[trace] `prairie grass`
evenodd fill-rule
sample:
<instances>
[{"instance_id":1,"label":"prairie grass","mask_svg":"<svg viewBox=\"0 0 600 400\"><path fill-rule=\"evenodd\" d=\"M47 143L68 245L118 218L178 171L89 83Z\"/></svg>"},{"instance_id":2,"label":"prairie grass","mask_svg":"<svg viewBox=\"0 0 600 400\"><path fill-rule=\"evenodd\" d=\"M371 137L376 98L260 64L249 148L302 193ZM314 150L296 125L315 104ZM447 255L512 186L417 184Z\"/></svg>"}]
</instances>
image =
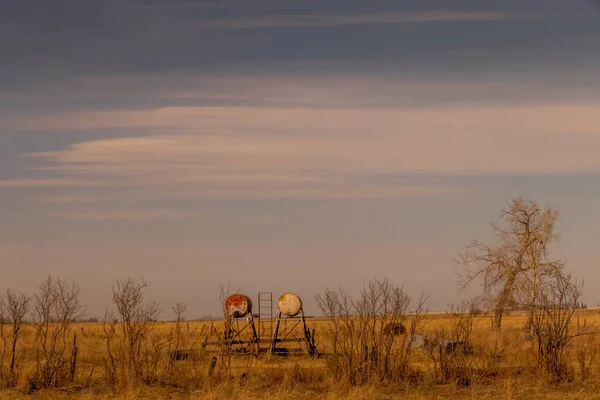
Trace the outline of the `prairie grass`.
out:
<instances>
[{"instance_id":1,"label":"prairie grass","mask_svg":"<svg viewBox=\"0 0 600 400\"><path fill-rule=\"evenodd\" d=\"M559 384L552 384L548 378L538 367L535 340L526 340L528 333L522 329L527 319L523 313L511 312L505 318L502 332L492 332L489 314L481 314L475 318L471 339L475 353L468 359L468 381L440 381L431 358L424 351L416 350L411 353L411 374L401 382L387 382L374 379L359 385L351 385L335 377L327 367L327 353L316 359L303 356L270 356L262 353L258 356L233 354L231 364L225 367L219 362L211 373L210 363L218 353L209 352L210 346L202 351L202 344L211 330L215 339L224 327L222 322L197 321L183 322L179 346L188 356L181 360L172 360L171 354L175 322L160 322L154 327L156 352L154 375L144 382L121 378L113 382L106 375L107 356L106 336L101 323L78 323L72 331L77 334L78 355L75 376L72 382L62 383L57 388L33 390L32 397L42 399L160 399L164 398L209 399L233 398L252 399L369 399L377 398L440 399L474 398L481 399L569 399L600 398L600 357L596 357L600 344L600 336L593 333L576 338L566 352L571 379ZM35 335L32 326L25 326L25 332L18 342L15 375L17 379L13 386L0 391L0 399L17 399L29 396L31 380L35 373ZM448 313L431 313L426 316L418 333L433 338L449 334L452 320ZM310 328L316 330L316 343L319 350L327 348L325 329L327 321L316 318L307 319ZM600 310L579 310L572 324L600 325ZM5 326L4 336L11 334L9 328Z\"/></svg>"}]
</instances>

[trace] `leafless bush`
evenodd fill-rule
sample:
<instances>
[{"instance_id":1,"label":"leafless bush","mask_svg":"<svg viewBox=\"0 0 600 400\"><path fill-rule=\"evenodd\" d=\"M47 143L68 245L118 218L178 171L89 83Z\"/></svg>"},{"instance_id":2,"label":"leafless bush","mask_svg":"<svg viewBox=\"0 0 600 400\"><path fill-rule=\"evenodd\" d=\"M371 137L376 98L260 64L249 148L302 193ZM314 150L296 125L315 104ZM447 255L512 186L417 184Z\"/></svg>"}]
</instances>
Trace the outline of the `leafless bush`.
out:
<instances>
[{"instance_id":1,"label":"leafless bush","mask_svg":"<svg viewBox=\"0 0 600 400\"><path fill-rule=\"evenodd\" d=\"M388 324L397 324L408 325L408 332L414 335L425 314L424 304L427 297L421 297L413 314L408 316L411 299L401 288L393 284L387 278L382 280L371 280L365 284L358 299L354 300L344 291L327 289L323 295L317 295L316 300L323 314L329 321L324 333L330 344L328 364L336 379L355 385L363 384L373 379L381 381L398 381L407 378L412 347L407 341L407 335L396 336L389 334L385 328Z\"/></svg>"},{"instance_id":2,"label":"leafless bush","mask_svg":"<svg viewBox=\"0 0 600 400\"><path fill-rule=\"evenodd\" d=\"M46 387L55 386L68 380L71 372L71 380L74 374L75 360L71 359L72 366L68 364L70 359L67 355L67 351L71 346L72 335L74 335L73 324L83 315L84 307L80 299L80 290L74 282L69 284L64 280L48 276L41 284L33 298L33 305L32 314L35 331L36 363L36 375L34 380L37 387Z\"/></svg>"},{"instance_id":3,"label":"leafless bush","mask_svg":"<svg viewBox=\"0 0 600 400\"><path fill-rule=\"evenodd\" d=\"M119 380L123 383L134 382L150 382L156 379L156 373L165 343L160 340L156 334L155 329L160 311L157 303L144 300L143 291L149 284L142 278L139 283L130 278L117 279L112 291L112 299L117 309L117 313L122 334L122 343L120 347L116 342L116 333L117 325L112 314L107 314L103 323L103 327L107 344L107 364L110 369L107 374L112 380Z\"/></svg>"},{"instance_id":4,"label":"leafless bush","mask_svg":"<svg viewBox=\"0 0 600 400\"><path fill-rule=\"evenodd\" d=\"M0 351L0 389L5 388L5 383L9 374L6 367L6 360L8 343L8 339L6 331L7 319L5 311L3 302L0 300L0 338L2 347Z\"/></svg>"},{"instance_id":5,"label":"leafless bush","mask_svg":"<svg viewBox=\"0 0 600 400\"><path fill-rule=\"evenodd\" d=\"M220 338L219 346L221 350L219 354L220 364L220 370L224 375L229 376L231 366L232 346L231 342L232 340L231 334L233 321L226 310L225 303L230 293L229 285L226 286L221 283L219 284L220 294L219 298L223 312L223 318L224 326L223 333Z\"/></svg>"},{"instance_id":6,"label":"leafless bush","mask_svg":"<svg viewBox=\"0 0 600 400\"><path fill-rule=\"evenodd\" d=\"M447 313L450 323L450 329L448 334L445 330L439 331L436 339L428 341L425 347L426 352L432 361L434 366L434 372L440 382L455 382L465 385L470 384L473 358L472 334L475 317L475 307L473 301L466 301L456 307L453 303Z\"/></svg>"},{"instance_id":7,"label":"leafless bush","mask_svg":"<svg viewBox=\"0 0 600 400\"><path fill-rule=\"evenodd\" d=\"M187 305L177 302L173 305L172 310L175 314L176 318L175 321L175 325L170 334L170 349L169 353L170 357L169 370L171 373L174 369L174 364L176 360L183 359L187 358L187 353L181 353L180 348L182 340L182 330L185 319L184 314L187 308Z\"/></svg>"},{"instance_id":8,"label":"leafless bush","mask_svg":"<svg viewBox=\"0 0 600 400\"><path fill-rule=\"evenodd\" d=\"M30 298L23 293L17 294L10 289L8 289L4 298L0 299L0 309L2 309L1 335L3 344L0 368L0 372L2 380L2 386L7 387L12 387L18 382L17 365L17 345L25 330L25 318L29 309ZM9 347L10 357L8 368L5 367L5 358L7 355L7 347ZM4 328L5 325L9 325L12 329L5 335Z\"/></svg>"},{"instance_id":9,"label":"leafless bush","mask_svg":"<svg viewBox=\"0 0 600 400\"><path fill-rule=\"evenodd\" d=\"M116 385L119 379L119 371L123 369L123 365L119 361L121 360L117 349L115 349L116 325L117 321L114 317L114 315L107 310L102 320L102 327L106 348L106 352L104 358L104 370L107 381L113 385Z\"/></svg>"},{"instance_id":10,"label":"leafless bush","mask_svg":"<svg viewBox=\"0 0 600 400\"><path fill-rule=\"evenodd\" d=\"M594 342L594 338L591 336L588 340L580 341L576 344L575 349L575 356L580 372L582 381L586 380L590 377L592 366L597 357L598 353L598 348L597 343Z\"/></svg>"},{"instance_id":11,"label":"leafless bush","mask_svg":"<svg viewBox=\"0 0 600 400\"><path fill-rule=\"evenodd\" d=\"M536 303L536 307L529 310L533 334L537 341L538 362L540 367L549 374L553 381L559 382L572 379L572 373L565 356L565 349L575 337L583 335L592 325L574 331L571 326L572 317L578 306L578 300L582 293L582 287L571 275L565 274L561 268L555 270L553 274L549 275L541 282Z\"/></svg>"},{"instance_id":12,"label":"leafless bush","mask_svg":"<svg viewBox=\"0 0 600 400\"><path fill-rule=\"evenodd\" d=\"M10 323L4 303L0 298L0 338L2 347L0 351L0 390L8 388L14 384L14 374L10 372L8 363L7 362L7 358L10 354L9 351L11 335L10 328L7 328Z\"/></svg>"}]
</instances>

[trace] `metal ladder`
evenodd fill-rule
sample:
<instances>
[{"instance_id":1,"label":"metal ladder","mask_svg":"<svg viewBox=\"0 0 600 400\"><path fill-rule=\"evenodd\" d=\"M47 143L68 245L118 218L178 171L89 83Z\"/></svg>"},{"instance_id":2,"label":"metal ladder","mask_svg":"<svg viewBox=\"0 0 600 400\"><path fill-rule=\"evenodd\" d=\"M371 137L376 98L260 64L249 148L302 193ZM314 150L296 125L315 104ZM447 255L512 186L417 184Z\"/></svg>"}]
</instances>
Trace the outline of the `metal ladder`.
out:
<instances>
[{"instance_id":1,"label":"metal ladder","mask_svg":"<svg viewBox=\"0 0 600 400\"><path fill-rule=\"evenodd\" d=\"M259 336L261 343L265 343L270 344L273 334L273 299L272 292L258 292L258 302L259 326Z\"/></svg>"}]
</instances>

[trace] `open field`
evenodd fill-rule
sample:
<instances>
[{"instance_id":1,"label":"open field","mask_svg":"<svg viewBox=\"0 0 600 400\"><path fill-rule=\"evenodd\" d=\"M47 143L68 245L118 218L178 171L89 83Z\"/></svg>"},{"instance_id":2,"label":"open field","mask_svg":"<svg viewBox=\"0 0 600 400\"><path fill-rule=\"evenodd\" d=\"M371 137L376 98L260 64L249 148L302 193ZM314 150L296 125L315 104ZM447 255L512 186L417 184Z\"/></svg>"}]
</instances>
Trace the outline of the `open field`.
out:
<instances>
[{"instance_id":1,"label":"open field","mask_svg":"<svg viewBox=\"0 0 600 400\"><path fill-rule=\"evenodd\" d=\"M219 361L209 376L211 359L220 354L202 350L202 343L206 341L211 326L216 338L223 328L223 321L194 321L182 323L179 348L187 355L184 360L173 360L169 355L173 348L174 322L160 322L155 325L152 349L155 358L142 360L153 368L153 380L139 384L120 377L113 377L112 384L107 373L107 338L101 323L80 323L75 326L78 347L77 366L73 382L58 388L37 390L32 393L35 398L215 398L355 398L359 399L400 397L417 399L426 398L530 398L563 399L600 398L600 362L596 355L600 349L600 336L593 334L596 325L600 329L600 310L579 310L573 320L573 324L592 326L589 334L574 339L573 344L566 349L570 378L559 384L550 384L548 378L537 368L535 340L526 340L527 333L522 329L527 317L522 313L509 313L505 318L503 331L497 333L490 330L490 315L482 314L474 317L472 340L475 353L464 359L468 368L468 382L441 381L434 360L419 348L412 351L410 358L410 377L402 381L381 381L374 379L359 385L352 385L337 378L331 372L328 364L327 321L319 318L307 319L310 328L315 330L316 344L322 355L316 359L300 356L232 355L226 370ZM26 396L36 366L33 328L27 325L17 350L17 369L18 380L15 387L0 392L0 399L11 399ZM417 333L433 338L448 335L453 316L445 313L435 314L426 315ZM122 356L115 345L113 357ZM120 341L122 337L118 336L112 340Z\"/></svg>"}]
</instances>

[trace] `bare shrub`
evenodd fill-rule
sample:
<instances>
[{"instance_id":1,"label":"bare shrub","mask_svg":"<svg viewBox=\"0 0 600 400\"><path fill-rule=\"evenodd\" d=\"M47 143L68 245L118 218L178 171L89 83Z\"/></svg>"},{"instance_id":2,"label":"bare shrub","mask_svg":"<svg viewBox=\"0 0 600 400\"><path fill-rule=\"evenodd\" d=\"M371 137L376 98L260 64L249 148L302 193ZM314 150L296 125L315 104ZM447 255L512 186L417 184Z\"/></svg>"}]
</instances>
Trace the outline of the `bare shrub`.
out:
<instances>
[{"instance_id":1,"label":"bare shrub","mask_svg":"<svg viewBox=\"0 0 600 400\"><path fill-rule=\"evenodd\" d=\"M582 286L570 274L565 274L562 268L557 268L550 274L546 275L540 285L535 308L530 309L530 317L533 334L537 341L538 365L556 382L572 380L572 373L565 356L565 350L574 338L583 334L590 329L592 325L579 329L573 330L571 326L573 315L579 306L578 302L582 292Z\"/></svg>"},{"instance_id":2,"label":"bare shrub","mask_svg":"<svg viewBox=\"0 0 600 400\"><path fill-rule=\"evenodd\" d=\"M5 298L0 299L0 307L3 311L2 314L1 333L3 345L2 354L2 363L0 366L2 381L2 386L7 387L15 386L18 381L17 354L17 344L25 332L25 318L29 309L30 298L23 293L17 294L10 289L7 289ZM4 326L9 325L11 329L5 335ZM5 358L9 353L8 368L5 367Z\"/></svg>"},{"instance_id":3,"label":"bare shrub","mask_svg":"<svg viewBox=\"0 0 600 400\"><path fill-rule=\"evenodd\" d=\"M9 328L10 323L4 303L3 299L0 299L0 338L1 342L0 359L0 390L8 388L14 384L13 374L9 368L9 362L7 361L7 357L12 358L10 352L11 333Z\"/></svg>"},{"instance_id":4,"label":"bare shrub","mask_svg":"<svg viewBox=\"0 0 600 400\"><path fill-rule=\"evenodd\" d=\"M598 345L595 343L593 335L587 339L589 340L584 340L578 341L575 346L575 356L580 372L581 380L584 381L588 379L591 374L592 366L597 357L598 353Z\"/></svg>"},{"instance_id":5,"label":"bare shrub","mask_svg":"<svg viewBox=\"0 0 600 400\"><path fill-rule=\"evenodd\" d=\"M175 325L170 333L169 344L170 342L169 351L170 359L169 368L169 372L173 372L175 364L175 361L187 359L189 354L181 352L180 348L182 341L182 333L183 325L185 322L185 318L184 314L187 308L188 307L184 304L177 302L173 305L172 310L175 314Z\"/></svg>"},{"instance_id":6,"label":"bare shrub","mask_svg":"<svg viewBox=\"0 0 600 400\"><path fill-rule=\"evenodd\" d=\"M220 350L219 355L220 362L219 367L219 372L224 376L229 376L231 368L231 360L233 353L234 320L227 311L225 304L228 297L231 294L229 284L226 286L220 282L219 286L220 292L219 298L223 312L223 326L224 326L222 334L219 339L219 346ZM211 370L215 367L213 366Z\"/></svg>"},{"instance_id":7,"label":"bare shrub","mask_svg":"<svg viewBox=\"0 0 600 400\"><path fill-rule=\"evenodd\" d=\"M156 379L158 364L161 359L163 349L166 345L158 336L155 329L160 311L157 303L144 300L143 291L149 284L142 278L139 283L130 278L122 278L117 280L112 292L112 299L117 309L118 325L112 313L105 315L103 326L107 347L106 363L108 368L107 375L115 383L121 382L126 385L130 383L151 382ZM118 344L116 331L119 327L122 335L122 343Z\"/></svg>"},{"instance_id":8,"label":"bare shrub","mask_svg":"<svg viewBox=\"0 0 600 400\"><path fill-rule=\"evenodd\" d=\"M471 380L473 357L472 335L476 309L472 301L466 301L458 305L452 304L447 314L450 322L449 333L444 329L438 331L436 339L430 340L426 343L425 349L434 366L434 372L439 382L455 382L464 385L469 385Z\"/></svg>"},{"instance_id":9,"label":"bare shrub","mask_svg":"<svg viewBox=\"0 0 600 400\"><path fill-rule=\"evenodd\" d=\"M72 377L67 351L71 346L72 335L74 335L73 324L83 315L84 307L80 299L80 290L74 282L70 283L64 280L48 276L40 285L33 299L32 317L35 330L36 367L35 383L37 387L45 387L56 386ZM72 369L74 374L74 364Z\"/></svg>"},{"instance_id":10,"label":"bare shrub","mask_svg":"<svg viewBox=\"0 0 600 400\"><path fill-rule=\"evenodd\" d=\"M116 348L115 339L117 334L116 329L117 320L113 317L115 316L107 310L102 320L102 327L106 348L106 352L104 358L104 370L107 381L114 386L116 385L119 380L119 372L122 371L124 366L118 352L120 351Z\"/></svg>"},{"instance_id":11,"label":"bare shrub","mask_svg":"<svg viewBox=\"0 0 600 400\"><path fill-rule=\"evenodd\" d=\"M343 381L353 385L361 385L373 379L380 381L399 381L407 378L412 347L407 341L407 335L396 336L388 333L385 327L392 325L408 326L408 332L414 335L425 314L424 306L426 298L423 294L412 315L408 315L411 299L401 288L393 284L386 278L382 280L371 280L365 284L358 299L354 301L343 289L334 290L326 289L324 294L316 296L317 303L328 322L323 334L328 341L330 348L327 363L337 381Z\"/></svg>"},{"instance_id":12,"label":"bare shrub","mask_svg":"<svg viewBox=\"0 0 600 400\"><path fill-rule=\"evenodd\" d=\"M6 331L7 319L4 305L2 301L0 301L0 338L1 342L0 357L0 389L4 389L9 374L6 367L6 361L8 342L8 334Z\"/></svg>"}]
</instances>

